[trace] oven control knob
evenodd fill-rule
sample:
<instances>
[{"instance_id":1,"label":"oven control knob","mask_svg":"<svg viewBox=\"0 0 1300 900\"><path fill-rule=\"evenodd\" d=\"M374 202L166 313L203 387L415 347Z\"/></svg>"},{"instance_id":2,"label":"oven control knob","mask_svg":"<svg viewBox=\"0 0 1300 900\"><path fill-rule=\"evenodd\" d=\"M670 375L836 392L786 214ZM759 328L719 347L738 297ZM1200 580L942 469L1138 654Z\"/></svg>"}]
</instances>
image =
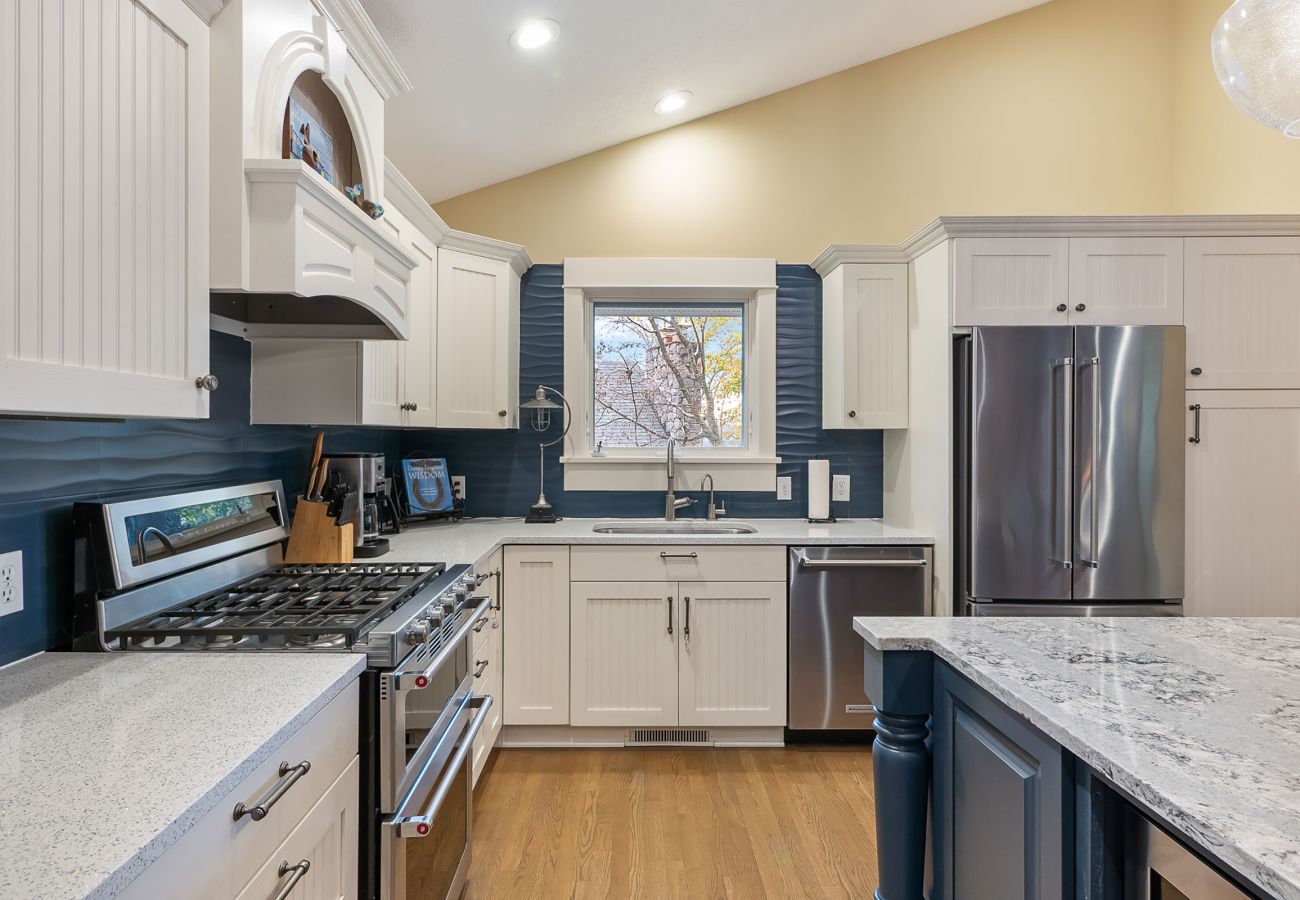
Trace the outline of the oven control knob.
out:
<instances>
[{"instance_id":1,"label":"oven control knob","mask_svg":"<svg viewBox=\"0 0 1300 900\"><path fill-rule=\"evenodd\" d=\"M426 643L429 639L433 630L433 624L431 619L425 618L413 622L409 627L406 633L407 639L413 643Z\"/></svg>"}]
</instances>

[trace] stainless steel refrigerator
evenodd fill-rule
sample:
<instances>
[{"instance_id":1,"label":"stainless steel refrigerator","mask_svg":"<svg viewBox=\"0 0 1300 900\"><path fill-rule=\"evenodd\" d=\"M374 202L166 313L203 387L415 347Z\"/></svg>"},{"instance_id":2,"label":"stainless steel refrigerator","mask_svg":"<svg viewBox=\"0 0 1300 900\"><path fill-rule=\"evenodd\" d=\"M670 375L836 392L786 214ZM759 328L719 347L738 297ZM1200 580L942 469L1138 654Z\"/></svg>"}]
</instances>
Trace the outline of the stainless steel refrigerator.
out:
<instances>
[{"instance_id":1,"label":"stainless steel refrigerator","mask_svg":"<svg viewBox=\"0 0 1300 900\"><path fill-rule=\"evenodd\" d=\"M979 327L955 339L955 402L956 582L967 613L974 615L1181 615L1184 580L1185 335L1182 327L1144 326Z\"/></svg>"}]
</instances>

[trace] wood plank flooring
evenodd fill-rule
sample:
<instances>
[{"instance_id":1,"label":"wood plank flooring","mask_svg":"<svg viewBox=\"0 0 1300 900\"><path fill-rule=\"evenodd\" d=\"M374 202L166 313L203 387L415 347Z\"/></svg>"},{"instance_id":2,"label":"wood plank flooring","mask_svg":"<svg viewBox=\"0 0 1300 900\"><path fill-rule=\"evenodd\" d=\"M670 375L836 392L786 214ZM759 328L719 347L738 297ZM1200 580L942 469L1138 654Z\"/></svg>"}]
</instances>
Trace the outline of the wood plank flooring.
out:
<instances>
[{"instance_id":1,"label":"wood plank flooring","mask_svg":"<svg viewBox=\"0 0 1300 900\"><path fill-rule=\"evenodd\" d=\"M667 898L760 900L764 898L869 898L877 882L871 753L861 748L709 749L632 749L496 750L476 792L473 858L465 898Z\"/></svg>"}]
</instances>

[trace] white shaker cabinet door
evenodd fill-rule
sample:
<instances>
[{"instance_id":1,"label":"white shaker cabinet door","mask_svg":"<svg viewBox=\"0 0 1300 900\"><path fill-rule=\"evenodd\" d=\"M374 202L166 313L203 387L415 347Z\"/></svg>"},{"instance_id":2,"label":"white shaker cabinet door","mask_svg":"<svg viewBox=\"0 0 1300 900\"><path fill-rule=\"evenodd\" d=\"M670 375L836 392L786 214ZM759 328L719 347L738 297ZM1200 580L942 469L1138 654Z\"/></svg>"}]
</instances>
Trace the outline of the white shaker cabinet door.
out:
<instances>
[{"instance_id":1,"label":"white shaker cabinet door","mask_svg":"<svg viewBox=\"0 0 1300 900\"><path fill-rule=\"evenodd\" d=\"M502 607L504 697L503 720L504 725L569 725L569 546L509 546L504 551Z\"/></svg>"},{"instance_id":2,"label":"white shaker cabinet door","mask_svg":"<svg viewBox=\"0 0 1300 900\"><path fill-rule=\"evenodd\" d=\"M435 385L437 342L437 284L438 268L436 247L420 234L406 247L420 262L412 274L409 320L411 337L402 346L403 403L405 407L404 424L410 427L433 427L437 425Z\"/></svg>"},{"instance_id":3,"label":"white shaker cabinet door","mask_svg":"<svg viewBox=\"0 0 1300 900\"><path fill-rule=\"evenodd\" d=\"M1189 391L1186 514L1186 614L1191 615L1240 616L1300 616L1300 555L1297 551L1297 537L1300 533L1300 391Z\"/></svg>"},{"instance_id":4,"label":"white shaker cabinet door","mask_svg":"<svg viewBox=\"0 0 1300 900\"><path fill-rule=\"evenodd\" d=\"M823 282L823 427L850 429L906 428L909 420L909 348L910 338L908 266L904 264L847 264L836 268Z\"/></svg>"},{"instance_id":5,"label":"white shaker cabinet door","mask_svg":"<svg viewBox=\"0 0 1300 900\"><path fill-rule=\"evenodd\" d=\"M953 321L956 326L994 325L1049 325L1069 323L1069 238L957 238L954 242Z\"/></svg>"},{"instance_id":6,"label":"white shaker cabinet door","mask_svg":"<svg viewBox=\"0 0 1300 900\"><path fill-rule=\"evenodd\" d=\"M786 724L786 680L787 587L785 582L682 582L679 586L681 617L679 679L679 721L682 726L775 726Z\"/></svg>"},{"instance_id":7,"label":"white shaker cabinet door","mask_svg":"<svg viewBox=\"0 0 1300 900\"><path fill-rule=\"evenodd\" d=\"M208 119L209 31L183 0L104 0L64 3L47 0L9 0L0 9L0 116L9 126L0 145L0 169L7 173L13 201L0 223L0 411L4 413L136 417L202 418L208 416L208 391L198 381L209 373L208 218Z\"/></svg>"},{"instance_id":8,"label":"white shaker cabinet door","mask_svg":"<svg viewBox=\"0 0 1300 900\"><path fill-rule=\"evenodd\" d=\"M437 420L440 428L513 428L518 424L519 280L508 262L480 257L460 251L441 247L438 251L437 394Z\"/></svg>"},{"instance_id":9,"label":"white shaker cabinet door","mask_svg":"<svg viewBox=\"0 0 1300 900\"><path fill-rule=\"evenodd\" d=\"M1178 237L1104 237L1100 238L1071 238L1069 242L1069 303L1071 325L1183 325L1183 239Z\"/></svg>"},{"instance_id":10,"label":"white shaker cabinet door","mask_svg":"<svg viewBox=\"0 0 1300 900\"><path fill-rule=\"evenodd\" d=\"M1187 333L1188 389L1300 389L1300 237L1236 237L1232 238L1188 238L1185 243L1185 314Z\"/></svg>"},{"instance_id":11,"label":"white shaker cabinet door","mask_svg":"<svg viewBox=\"0 0 1300 900\"><path fill-rule=\"evenodd\" d=\"M571 591L571 724L578 726L669 726L678 724L678 632L681 623L674 621L677 585L672 582L574 582Z\"/></svg>"}]
</instances>

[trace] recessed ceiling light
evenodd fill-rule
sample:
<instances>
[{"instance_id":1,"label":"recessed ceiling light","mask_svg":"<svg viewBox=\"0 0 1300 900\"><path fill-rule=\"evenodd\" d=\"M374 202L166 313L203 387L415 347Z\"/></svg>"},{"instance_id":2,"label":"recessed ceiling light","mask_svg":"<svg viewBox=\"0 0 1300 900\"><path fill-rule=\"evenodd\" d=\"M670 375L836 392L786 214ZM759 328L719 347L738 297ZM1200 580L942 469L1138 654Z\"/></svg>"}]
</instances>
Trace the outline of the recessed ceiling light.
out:
<instances>
[{"instance_id":1,"label":"recessed ceiling light","mask_svg":"<svg viewBox=\"0 0 1300 900\"><path fill-rule=\"evenodd\" d=\"M662 97L656 104L654 108L655 112L662 114L669 114L677 111L683 108L688 102L692 95L690 91L681 90L669 93Z\"/></svg>"},{"instance_id":2,"label":"recessed ceiling light","mask_svg":"<svg viewBox=\"0 0 1300 900\"><path fill-rule=\"evenodd\" d=\"M510 40L511 46L518 50L529 51L538 49L554 41L560 31L558 23L549 19L532 19L521 23L511 35Z\"/></svg>"}]
</instances>

